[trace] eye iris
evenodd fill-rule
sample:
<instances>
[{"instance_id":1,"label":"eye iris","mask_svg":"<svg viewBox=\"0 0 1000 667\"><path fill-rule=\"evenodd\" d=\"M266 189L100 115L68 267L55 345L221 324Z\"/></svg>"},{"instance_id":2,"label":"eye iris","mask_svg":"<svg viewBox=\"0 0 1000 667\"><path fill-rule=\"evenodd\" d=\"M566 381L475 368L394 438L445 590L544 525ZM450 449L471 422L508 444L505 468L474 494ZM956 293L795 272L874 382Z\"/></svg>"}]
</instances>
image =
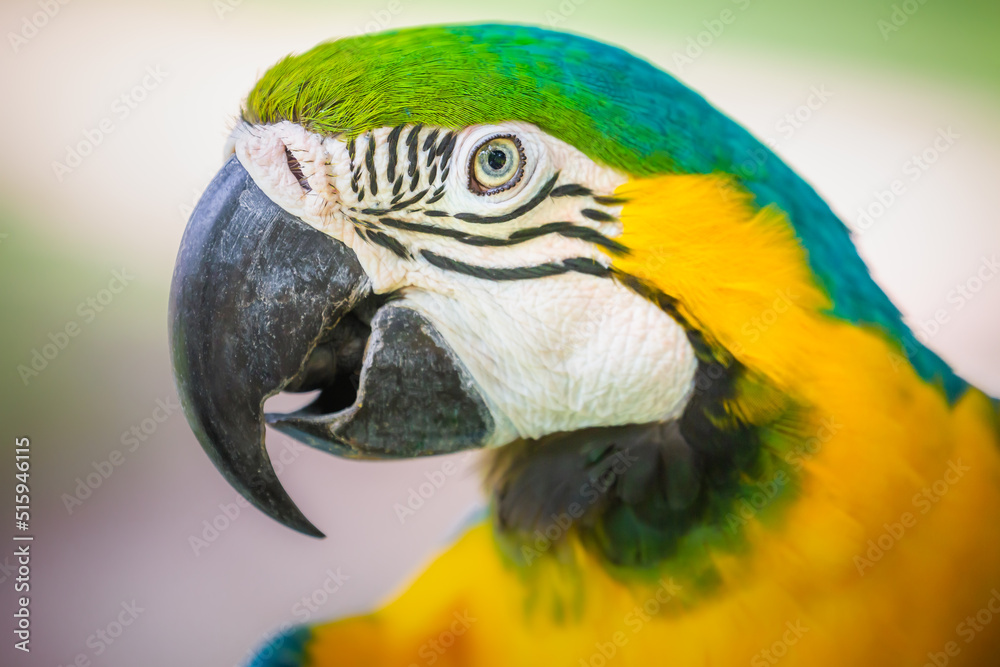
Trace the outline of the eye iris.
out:
<instances>
[{"instance_id":1,"label":"eye iris","mask_svg":"<svg viewBox=\"0 0 1000 667\"><path fill-rule=\"evenodd\" d=\"M479 170L484 180L483 184L492 186L497 180L507 176L512 167L510 158L511 154L511 148L504 144L498 142L488 144L479 150L478 158Z\"/></svg>"},{"instance_id":2,"label":"eye iris","mask_svg":"<svg viewBox=\"0 0 1000 667\"><path fill-rule=\"evenodd\" d=\"M474 151L470 167L470 187L476 194L491 194L511 188L519 182L523 173L523 153L519 139L511 135L498 135L482 141Z\"/></svg>"}]
</instances>

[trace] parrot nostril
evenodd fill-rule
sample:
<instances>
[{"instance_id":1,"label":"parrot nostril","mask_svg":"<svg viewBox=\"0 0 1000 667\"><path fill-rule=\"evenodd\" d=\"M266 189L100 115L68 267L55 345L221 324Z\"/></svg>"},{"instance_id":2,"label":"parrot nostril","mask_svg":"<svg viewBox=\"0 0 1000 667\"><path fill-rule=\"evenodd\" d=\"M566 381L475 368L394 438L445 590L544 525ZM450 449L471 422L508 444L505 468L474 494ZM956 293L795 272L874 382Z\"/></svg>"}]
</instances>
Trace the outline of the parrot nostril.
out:
<instances>
[{"instance_id":1,"label":"parrot nostril","mask_svg":"<svg viewBox=\"0 0 1000 667\"><path fill-rule=\"evenodd\" d=\"M285 151L287 164L289 169L298 182L300 186L307 193L312 191L312 189L303 173L301 165L297 159L292 154L286 146Z\"/></svg>"}]
</instances>

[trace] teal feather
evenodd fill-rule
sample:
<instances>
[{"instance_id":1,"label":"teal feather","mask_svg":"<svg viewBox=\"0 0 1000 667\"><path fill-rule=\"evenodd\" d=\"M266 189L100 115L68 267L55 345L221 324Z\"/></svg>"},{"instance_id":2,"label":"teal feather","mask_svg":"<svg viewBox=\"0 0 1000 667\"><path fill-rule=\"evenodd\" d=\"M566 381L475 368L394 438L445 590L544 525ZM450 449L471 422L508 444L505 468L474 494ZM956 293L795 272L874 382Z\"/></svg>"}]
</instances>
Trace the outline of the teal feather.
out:
<instances>
[{"instance_id":1,"label":"teal feather","mask_svg":"<svg viewBox=\"0 0 1000 667\"><path fill-rule=\"evenodd\" d=\"M306 647L310 640L312 632L307 626L296 626L275 637L262 647L254 658L248 663L247 667L301 667L306 664Z\"/></svg>"}]
</instances>

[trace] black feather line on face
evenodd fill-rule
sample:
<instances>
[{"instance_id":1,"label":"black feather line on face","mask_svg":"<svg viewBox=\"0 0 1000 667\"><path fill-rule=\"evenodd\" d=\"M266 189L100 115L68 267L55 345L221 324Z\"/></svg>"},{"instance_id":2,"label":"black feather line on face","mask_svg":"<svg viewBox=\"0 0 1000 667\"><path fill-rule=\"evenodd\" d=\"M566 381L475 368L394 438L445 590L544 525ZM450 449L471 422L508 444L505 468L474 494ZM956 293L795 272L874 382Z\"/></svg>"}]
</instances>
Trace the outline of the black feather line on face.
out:
<instances>
[{"instance_id":1,"label":"black feather line on face","mask_svg":"<svg viewBox=\"0 0 1000 667\"><path fill-rule=\"evenodd\" d=\"M611 277L611 270L591 258L573 258L524 267L489 267L473 265L437 254L429 250L420 250L420 255L431 265L444 270L486 280L499 281L530 280L573 272L602 277Z\"/></svg>"},{"instance_id":2,"label":"black feather line on face","mask_svg":"<svg viewBox=\"0 0 1000 667\"><path fill-rule=\"evenodd\" d=\"M444 186L441 186L435 190L431 198L429 198L425 203L429 205L434 203L441 199L444 196L445 190Z\"/></svg>"},{"instance_id":3,"label":"black feather line on face","mask_svg":"<svg viewBox=\"0 0 1000 667\"><path fill-rule=\"evenodd\" d=\"M578 184L565 184L554 189L551 193L551 197L578 197L591 195L591 191L590 189Z\"/></svg>"},{"instance_id":4,"label":"black feather line on face","mask_svg":"<svg viewBox=\"0 0 1000 667\"><path fill-rule=\"evenodd\" d=\"M617 254L626 254L630 251L626 246L610 238L591 228L579 226L569 222L553 222L534 228L518 230L510 234L509 240L519 242L552 233L557 233L565 237L576 238L601 246Z\"/></svg>"},{"instance_id":5,"label":"black feather line on face","mask_svg":"<svg viewBox=\"0 0 1000 667\"><path fill-rule=\"evenodd\" d=\"M494 216L482 216L472 213L459 213L453 214L454 218L464 221L477 224L496 224L510 221L522 216L535 208L543 202L549 195L553 188L559 175L555 173L529 201L506 214Z\"/></svg>"},{"instance_id":6,"label":"black feather line on face","mask_svg":"<svg viewBox=\"0 0 1000 667\"><path fill-rule=\"evenodd\" d=\"M386 248L402 259L410 259L410 252L395 238L380 231L372 230L368 232L368 236L371 242Z\"/></svg>"},{"instance_id":7,"label":"black feather line on face","mask_svg":"<svg viewBox=\"0 0 1000 667\"><path fill-rule=\"evenodd\" d=\"M606 206L615 206L627 203L627 199L616 196L594 195L590 189L584 186L577 184L564 184L554 189L551 194L552 197L591 197L595 203Z\"/></svg>"},{"instance_id":8,"label":"black feather line on face","mask_svg":"<svg viewBox=\"0 0 1000 667\"><path fill-rule=\"evenodd\" d=\"M407 157L408 164L407 169L407 176L411 178L415 176L417 165L417 145L415 141L414 143L409 144L408 148Z\"/></svg>"},{"instance_id":9,"label":"black feather line on face","mask_svg":"<svg viewBox=\"0 0 1000 667\"><path fill-rule=\"evenodd\" d=\"M455 146L457 142L457 134L451 134L449 141L444 150L440 162L445 172L447 172L447 168Z\"/></svg>"},{"instance_id":10,"label":"black feather line on face","mask_svg":"<svg viewBox=\"0 0 1000 667\"><path fill-rule=\"evenodd\" d=\"M354 162L356 155L356 142L354 137L350 137L347 141L347 147L349 158L350 169L353 171L355 167L354 166Z\"/></svg>"},{"instance_id":11,"label":"black feather line on face","mask_svg":"<svg viewBox=\"0 0 1000 667\"><path fill-rule=\"evenodd\" d=\"M351 181L351 187L353 192L358 193L359 189L360 179L362 167L359 164L352 174Z\"/></svg>"},{"instance_id":12,"label":"black feather line on face","mask_svg":"<svg viewBox=\"0 0 1000 667\"><path fill-rule=\"evenodd\" d=\"M395 204L389 210L390 212L404 209L420 201L427 193L428 189L422 190L412 197Z\"/></svg>"},{"instance_id":13,"label":"black feather line on face","mask_svg":"<svg viewBox=\"0 0 1000 667\"><path fill-rule=\"evenodd\" d=\"M397 150L397 145L403 126L401 125L395 127L389 134L387 143L388 147L387 180L393 183L396 179ZM393 195L397 193L399 187L394 187Z\"/></svg>"},{"instance_id":14,"label":"black feather line on face","mask_svg":"<svg viewBox=\"0 0 1000 667\"><path fill-rule=\"evenodd\" d=\"M442 156L455 137L455 133L450 131L444 135L438 145L435 151L436 156Z\"/></svg>"},{"instance_id":15,"label":"black feather line on face","mask_svg":"<svg viewBox=\"0 0 1000 667\"><path fill-rule=\"evenodd\" d=\"M605 212L594 209L582 209L581 214L587 218L599 222L610 222L618 220L614 216Z\"/></svg>"},{"instance_id":16,"label":"black feather line on face","mask_svg":"<svg viewBox=\"0 0 1000 667\"><path fill-rule=\"evenodd\" d=\"M428 151L435 141L439 133L438 129L434 129L425 139L422 146L422 150ZM433 153L433 151L430 152Z\"/></svg>"},{"instance_id":17,"label":"black feather line on face","mask_svg":"<svg viewBox=\"0 0 1000 667\"><path fill-rule=\"evenodd\" d=\"M373 196L377 196L378 192L378 176L374 161L376 146L375 138L373 133L369 133L367 149L365 159L366 166L369 176L369 188Z\"/></svg>"},{"instance_id":18,"label":"black feather line on face","mask_svg":"<svg viewBox=\"0 0 1000 667\"><path fill-rule=\"evenodd\" d=\"M412 145L416 145L419 137L419 134L423 127L423 124L418 124L413 126L410 131L407 135L405 142L408 146Z\"/></svg>"}]
</instances>

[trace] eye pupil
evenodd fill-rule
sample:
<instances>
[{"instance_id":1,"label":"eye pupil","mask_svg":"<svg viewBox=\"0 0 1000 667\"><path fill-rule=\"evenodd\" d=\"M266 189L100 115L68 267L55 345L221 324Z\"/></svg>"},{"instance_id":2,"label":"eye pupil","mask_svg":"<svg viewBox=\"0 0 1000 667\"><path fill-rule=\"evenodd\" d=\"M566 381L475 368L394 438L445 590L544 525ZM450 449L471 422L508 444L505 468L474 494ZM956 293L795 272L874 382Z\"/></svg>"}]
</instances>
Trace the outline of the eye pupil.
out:
<instances>
[{"instance_id":1,"label":"eye pupil","mask_svg":"<svg viewBox=\"0 0 1000 667\"><path fill-rule=\"evenodd\" d=\"M507 159L506 153L500 149L494 148L489 153L487 160L489 167L495 170L499 171L505 166Z\"/></svg>"}]
</instances>

